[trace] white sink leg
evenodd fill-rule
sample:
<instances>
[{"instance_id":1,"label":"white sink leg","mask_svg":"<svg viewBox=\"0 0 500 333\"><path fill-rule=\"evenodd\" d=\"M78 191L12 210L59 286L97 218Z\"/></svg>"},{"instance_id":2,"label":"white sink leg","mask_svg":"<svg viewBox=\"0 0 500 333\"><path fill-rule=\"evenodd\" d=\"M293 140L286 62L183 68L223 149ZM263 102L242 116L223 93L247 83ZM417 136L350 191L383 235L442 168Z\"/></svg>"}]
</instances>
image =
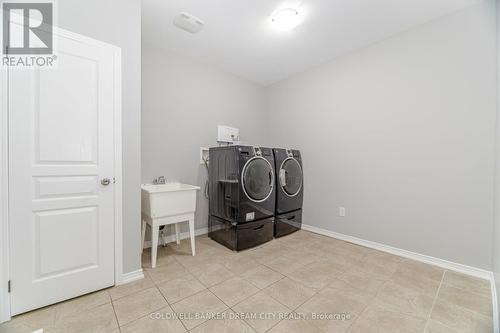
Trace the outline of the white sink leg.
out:
<instances>
[{"instance_id":1,"label":"white sink leg","mask_svg":"<svg viewBox=\"0 0 500 333\"><path fill-rule=\"evenodd\" d=\"M145 240L146 226L146 222L143 218L142 222L142 226L141 241L141 253L143 252Z\"/></svg>"},{"instance_id":2,"label":"white sink leg","mask_svg":"<svg viewBox=\"0 0 500 333\"><path fill-rule=\"evenodd\" d=\"M194 213L191 218L189 220L189 229L191 245L192 255L195 256L195 242L194 225Z\"/></svg>"},{"instance_id":3,"label":"white sink leg","mask_svg":"<svg viewBox=\"0 0 500 333\"><path fill-rule=\"evenodd\" d=\"M156 268L157 250L159 234L159 226L155 224L154 219L153 221L151 230L152 234L152 247L151 252L152 250L151 260L151 264L152 268Z\"/></svg>"},{"instance_id":4,"label":"white sink leg","mask_svg":"<svg viewBox=\"0 0 500 333\"><path fill-rule=\"evenodd\" d=\"M179 238L180 227L179 223L175 223L175 228L176 238L176 242L179 246L180 242L180 236Z\"/></svg>"}]
</instances>

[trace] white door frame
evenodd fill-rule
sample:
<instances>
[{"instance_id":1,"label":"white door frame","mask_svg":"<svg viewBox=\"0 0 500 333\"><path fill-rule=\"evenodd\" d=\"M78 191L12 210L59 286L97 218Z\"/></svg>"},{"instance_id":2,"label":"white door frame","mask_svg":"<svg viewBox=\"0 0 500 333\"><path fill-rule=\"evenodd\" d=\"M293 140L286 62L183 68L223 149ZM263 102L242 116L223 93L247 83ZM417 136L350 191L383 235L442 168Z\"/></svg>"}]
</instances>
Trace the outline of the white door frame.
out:
<instances>
[{"instance_id":1,"label":"white door frame","mask_svg":"<svg viewBox=\"0 0 500 333\"><path fill-rule=\"evenodd\" d=\"M0 187L0 323L11 319L10 294L7 287L10 276L10 244L9 221L9 201L8 192L9 176L8 167L9 163L8 120L8 71L3 69L0 72ZM114 235L115 285L121 284L123 280L123 260L122 256L123 250L122 243L123 239L122 230L122 136L121 81L121 48L62 29L55 27L53 29L54 34L80 42L92 45L111 48L114 53L114 137L114 176L115 180L114 187L115 196L114 201Z\"/></svg>"}]
</instances>

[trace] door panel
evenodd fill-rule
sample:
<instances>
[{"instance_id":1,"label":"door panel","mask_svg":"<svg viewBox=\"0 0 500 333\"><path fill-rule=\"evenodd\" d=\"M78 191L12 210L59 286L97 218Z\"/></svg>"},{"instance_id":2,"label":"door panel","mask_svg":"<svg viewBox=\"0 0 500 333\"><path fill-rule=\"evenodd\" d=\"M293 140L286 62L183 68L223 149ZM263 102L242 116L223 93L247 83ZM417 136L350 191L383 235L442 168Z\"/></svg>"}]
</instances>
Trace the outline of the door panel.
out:
<instances>
[{"instance_id":1,"label":"door panel","mask_svg":"<svg viewBox=\"0 0 500 333\"><path fill-rule=\"evenodd\" d=\"M35 212L35 227L37 238L35 241L35 251L38 255L35 258L35 266L39 269L36 269L34 277L35 281L50 278L56 275L72 273L75 269L90 268L98 264L98 247L97 249L98 237L97 228L98 217L97 206L90 207L63 209ZM71 249L71 255L68 255L63 249ZM62 235L66 235L66 237L53 237L58 234ZM76 237L67 237L72 234Z\"/></svg>"},{"instance_id":2,"label":"door panel","mask_svg":"<svg viewBox=\"0 0 500 333\"><path fill-rule=\"evenodd\" d=\"M13 315L114 285L114 190L112 182L109 186L100 185L101 178L114 178L114 74L116 48L101 43L77 41L56 33L57 67L52 69L9 70L9 170L10 223L12 258L12 280L11 311Z\"/></svg>"}]
</instances>

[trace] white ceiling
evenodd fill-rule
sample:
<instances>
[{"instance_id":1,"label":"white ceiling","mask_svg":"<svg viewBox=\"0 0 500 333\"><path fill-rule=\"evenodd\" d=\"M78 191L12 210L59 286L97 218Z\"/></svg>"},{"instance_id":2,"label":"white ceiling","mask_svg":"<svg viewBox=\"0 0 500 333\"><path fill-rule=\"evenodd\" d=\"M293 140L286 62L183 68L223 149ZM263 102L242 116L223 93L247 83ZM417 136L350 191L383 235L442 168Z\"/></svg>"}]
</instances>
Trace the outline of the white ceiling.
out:
<instances>
[{"instance_id":1,"label":"white ceiling","mask_svg":"<svg viewBox=\"0 0 500 333\"><path fill-rule=\"evenodd\" d=\"M300 1L256 0L143 0L142 18L143 32L143 42L163 48L169 49L203 62L208 63L255 82L267 85L278 81L330 60L338 56L386 38L399 32L447 14L478 2L478 0L308 0ZM284 6L298 7L305 17L303 23L291 32L276 32L270 27L269 16L275 9ZM205 26L201 32L193 35L173 26L173 18L181 12L188 12L204 20Z\"/></svg>"}]
</instances>

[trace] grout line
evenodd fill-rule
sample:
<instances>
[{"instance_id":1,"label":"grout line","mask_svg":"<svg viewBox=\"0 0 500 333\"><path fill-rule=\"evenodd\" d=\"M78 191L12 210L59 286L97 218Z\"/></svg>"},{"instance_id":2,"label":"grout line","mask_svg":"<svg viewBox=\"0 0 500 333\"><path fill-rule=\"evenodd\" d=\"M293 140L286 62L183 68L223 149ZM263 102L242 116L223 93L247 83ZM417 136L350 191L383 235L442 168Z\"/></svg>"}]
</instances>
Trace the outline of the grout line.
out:
<instances>
[{"instance_id":1,"label":"grout line","mask_svg":"<svg viewBox=\"0 0 500 333\"><path fill-rule=\"evenodd\" d=\"M446 275L446 271L443 271L443 272L439 286L435 296L430 310L427 319L426 324L425 324L423 332L425 333L428 327L431 317L435 305L441 288L443 284L445 273Z\"/></svg>"},{"instance_id":2,"label":"grout line","mask_svg":"<svg viewBox=\"0 0 500 333\"><path fill-rule=\"evenodd\" d=\"M113 309L113 314L114 312L115 317L119 332L121 332L121 326L117 316L113 301L111 300L111 304ZM111 299L111 297L109 298Z\"/></svg>"}]
</instances>

